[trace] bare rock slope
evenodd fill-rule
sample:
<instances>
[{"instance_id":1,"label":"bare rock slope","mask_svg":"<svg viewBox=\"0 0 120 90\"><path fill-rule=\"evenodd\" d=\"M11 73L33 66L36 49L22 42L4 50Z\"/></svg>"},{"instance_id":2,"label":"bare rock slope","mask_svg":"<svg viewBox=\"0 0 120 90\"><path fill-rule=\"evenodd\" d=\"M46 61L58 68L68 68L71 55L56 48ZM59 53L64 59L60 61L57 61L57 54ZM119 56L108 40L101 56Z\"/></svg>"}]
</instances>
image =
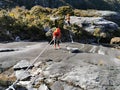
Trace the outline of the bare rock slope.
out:
<instances>
[{"instance_id":1,"label":"bare rock slope","mask_svg":"<svg viewBox=\"0 0 120 90\"><path fill-rule=\"evenodd\" d=\"M17 78L21 80L15 85L19 85L25 87L23 90L119 90L120 86L120 77L119 79L120 71L120 52L119 50L101 46L99 45L94 45L75 43L62 43L61 45L61 49L57 50L54 50L53 46L51 45L45 50L39 58L29 70L23 74L23 72L26 68L29 61L30 64L40 52L47 46L47 42L13 42L15 43L1 44L0 48L3 50L8 49L12 49L15 51L4 52L0 52L0 60L1 68L3 69L11 67L15 69L14 74ZM80 49L79 50L79 52L71 52L71 50L75 50L74 48ZM27 63L26 65L21 65L21 63ZM22 90L17 87L14 87L18 89L17 90ZM23 68L20 66L24 66ZM4 74L4 69L3 72Z\"/></svg>"}]
</instances>

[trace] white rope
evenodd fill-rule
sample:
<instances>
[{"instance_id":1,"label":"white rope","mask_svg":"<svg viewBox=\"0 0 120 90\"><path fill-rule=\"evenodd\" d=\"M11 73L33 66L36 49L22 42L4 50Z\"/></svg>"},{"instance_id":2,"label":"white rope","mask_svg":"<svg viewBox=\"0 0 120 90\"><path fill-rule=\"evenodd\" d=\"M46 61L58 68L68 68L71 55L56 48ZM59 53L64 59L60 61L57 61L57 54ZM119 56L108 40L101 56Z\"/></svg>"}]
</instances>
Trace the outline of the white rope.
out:
<instances>
[{"instance_id":1,"label":"white rope","mask_svg":"<svg viewBox=\"0 0 120 90\"><path fill-rule=\"evenodd\" d=\"M72 31L68 30L69 31L69 35L70 37L71 43L74 43L72 33L71 35ZM68 24L68 22L65 22L66 25L71 27L72 29L71 25Z\"/></svg>"},{"instance_id":2,"label":"white rope","mask_svg":"<svg viewBox=\"0 0 120 90\"><path fill-rule=\"evenodd\" d=\"M48 47L52 42L53 40L50 41L50 42L39 54L33 61L27 68L24 72L28 71L31 66L35 63L42 54ZM19 82L20 79L18 79L10 86L8 86L10 87L5 90L12 90L10 89L15 90L14 87L15 84Z\"/></svg>"},{"instance_id":3,"label":"white rope","mask_svg":"<svg viewBox=\"0 0 120 90\"><path fill-rule=\"evenodd\" d=\"M74 43L72 33L73 32L69 30L69 34L71 41L71 43ZM70 27L72 26L70 25L69 25Z\"/></svg>"},{"instance_id":4,"label":"white rope","mask_svg":"<svg viewBox=\"0 0 120 90\"><path fill-rule=\"evenodd\" d=\"M12 90L10 89L15 90L12 84L11 86L8 86L10 87L5 90Z\"/></svg>"},{"instance_id":5,"label":"white rope","mask_svg":"<svg viewBox=\"0 0 120 90\"><path fill-rule=\"evenodd\" d=\"M71 34L71 31L69 29L70 34L68 35L70 35L71 43L74 43L73 38Z\"/></svg>"}]
</instances>

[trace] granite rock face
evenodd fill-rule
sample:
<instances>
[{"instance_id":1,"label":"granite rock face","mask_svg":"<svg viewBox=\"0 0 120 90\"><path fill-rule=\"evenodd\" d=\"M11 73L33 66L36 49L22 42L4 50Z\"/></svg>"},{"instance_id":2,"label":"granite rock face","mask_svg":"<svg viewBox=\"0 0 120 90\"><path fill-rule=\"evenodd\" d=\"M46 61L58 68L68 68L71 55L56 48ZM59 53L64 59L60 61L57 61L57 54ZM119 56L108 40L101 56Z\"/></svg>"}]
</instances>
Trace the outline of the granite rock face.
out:
<instances>
[{"instance_id":1,"label":"granite rock face","mask_svg":"<svg viewBox=\"0 0 120 90\"><path fill-rule=\"evenodd\" d=\"M31 65L29 61L25 60L21 60L20 62L15 65L14 64L14 68L13 66L14 70L16 70L25 69L29 67L33 67L33 65Z\"/></svg>"},{"instance_id":2,"label":"granite rock face","mask_svg":"<svg viewBox=\"0 0 120 90\"><path fill-rule=\"evenodd\" d=\"M69 43L69 45L65 44L62 44L62 49L56 50L51 49L51 47L48 48L48 49L41 57L42 60L35 63L33 68L29 69L28 72L29 72L31 76L29 80L22 80L18 83L16 84L23 86L24 88L25 86L27 90L119 90L120 84L120 77L119 79L120 73L120 60L119 55L120 57L120 51L116 49L109 48L98 45L81 44L77 43L73 42L75 43ZM70 49L75 48L83 52L75 53L69 53L68 47L66 47L66 45L70 47ZM16 90L21 90L19 89L18 89Z\"/></svg>"},{"instance_id":3,"label":"granite rock face","mask_svg":"<svg viewBox=\"0 0 120 90\"><path fill-rule=\"evenodd\" d=\"M105 31L110 30L117 30L118 29L118 25L115 23L111 21L109 21L105 19L102 17L81 17L71 16L71 22L72 24L76 24L80 26L81 27L82 27L87 31L93 33L94 32L96 28L100 28Z\"/></svg>"}]
</instances>

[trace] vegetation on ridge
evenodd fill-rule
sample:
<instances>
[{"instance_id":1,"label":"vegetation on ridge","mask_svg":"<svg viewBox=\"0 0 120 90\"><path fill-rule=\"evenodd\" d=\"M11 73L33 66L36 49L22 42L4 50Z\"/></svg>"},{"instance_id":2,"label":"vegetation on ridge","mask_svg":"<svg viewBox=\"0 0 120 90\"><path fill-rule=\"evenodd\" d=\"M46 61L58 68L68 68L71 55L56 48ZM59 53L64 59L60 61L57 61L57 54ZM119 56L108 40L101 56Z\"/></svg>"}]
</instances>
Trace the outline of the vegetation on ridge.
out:
<instances>
[{"instance_id":1,"label":"vegetation on ridge","mask_svg":"<svg viewBox=\"0 0 120 90\"><path fill-rule=\"evenodd\" d=\"M66 27L64 24L65 15L68 13L71 15L77 16L88 17L97 17L100 15L96 13L91 13L96 11L97 10L86 10L88 11L83 10L73 9L72 7L68 6L59 7L58 9L44 8L38 5L33 7L29 10L22 7L16 6L18 7L13 8L10 10L6 10L4 9L0 10L0 41L13 40L11 41L15 40L16 37L19 36L21 40L31 40L31 41L35 40L39 40L52 39L49 36L52 34L47 34L47 37L46 34L45 27L48 26L49 28L54 30L56 26L57 27L59 25L62 31L63 35L63 41L68 41L69 37L69 31L70 29L73 35L76 41L80 41L80 39L85 39L93 37L92 35L83 29L83 28L76 25L72 25L72 27ZM52 16L59 17L57 21L51 20L50 17ZM97 35L96 33L95 37ZM89 11L90 13L88 13Z\"/></svg>"}]
</instances>

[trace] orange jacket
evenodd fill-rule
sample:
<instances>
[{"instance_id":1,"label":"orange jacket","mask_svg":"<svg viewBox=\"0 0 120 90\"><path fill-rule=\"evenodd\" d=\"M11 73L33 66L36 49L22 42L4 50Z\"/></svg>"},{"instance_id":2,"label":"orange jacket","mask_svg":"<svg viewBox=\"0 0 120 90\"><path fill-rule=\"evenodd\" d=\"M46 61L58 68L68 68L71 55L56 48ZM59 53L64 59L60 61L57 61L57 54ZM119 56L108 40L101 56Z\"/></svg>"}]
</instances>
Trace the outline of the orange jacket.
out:
<instances>
[{"instance_id":1,"label":"orange jacket","mask_svg":"<svg viewBox=\"0 0 120 90\"><path fill-rule=\"evenodd\" d=\"M61 38L61 32L60 28L56 28L56 29L53 33L53 38L56 37L54 38L58 37L56 38Z\"/></svg>"}]
</instances>

